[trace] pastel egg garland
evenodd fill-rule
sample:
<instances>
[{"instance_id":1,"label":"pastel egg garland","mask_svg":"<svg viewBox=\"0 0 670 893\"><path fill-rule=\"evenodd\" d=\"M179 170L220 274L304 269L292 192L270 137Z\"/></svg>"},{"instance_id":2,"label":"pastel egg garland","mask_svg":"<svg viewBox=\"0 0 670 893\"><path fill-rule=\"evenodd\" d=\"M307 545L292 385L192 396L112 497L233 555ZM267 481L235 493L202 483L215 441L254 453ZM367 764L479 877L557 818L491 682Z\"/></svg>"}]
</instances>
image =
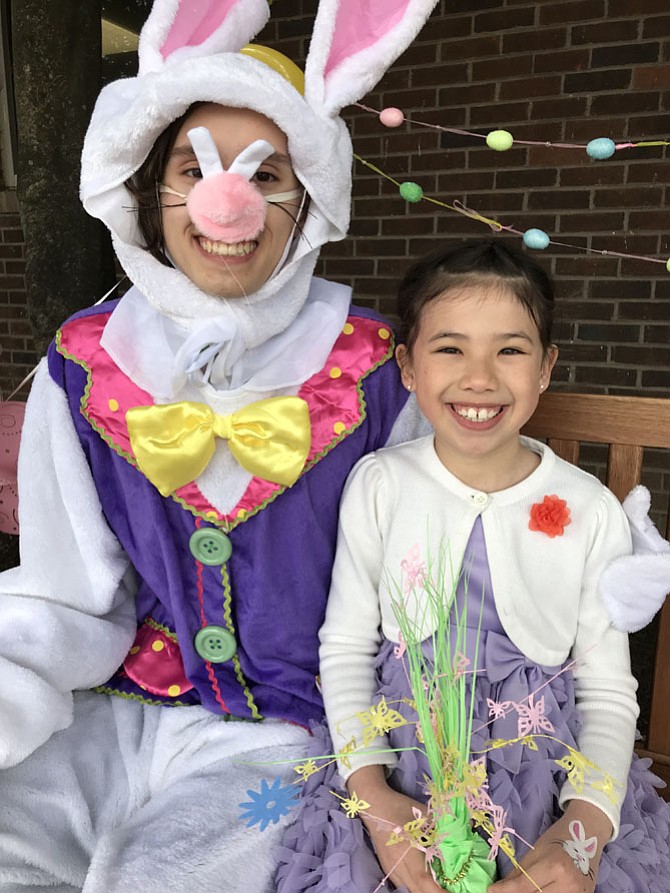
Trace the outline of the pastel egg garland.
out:
<instances>
[{"instance_id":1,"label":"pastel egg garland","mask_svg":"<svg viewBox=\"0 0 670 893\"><path fill-rule=\"evenodd\" d=\"M586 152L589 157L598 160L605 160L612 157L615 153L617 147L613 140L606 138L597 138L589 142L586 147Z\"/></svg>"},{"instance_id":2,"label":"pastel egg garland","mask_svg":"<svg viewBox=\"0 0 670 893\"><path fill-rule=\"evenodd\" d=\"M508 131L500 129L489 132L486 136L486 145L494 151L502 152L510 149L514 143L513 135Z\"/></svg>"},{"instance_id":3,"label":"pastel egg garland","mask_svg":"<svg viewBox=\"0 0 670 893\"><path fill-rule=\"evenodd\" d=\"M588 157L598 161L607 160L621 149L661 146L670 146L670 140L652 140L616 143L608 137L602 137L591 140L588 144L554 143L547 141L516 140L508 130L497 129L484 134L422 122L406 117L400 108L386 107L381 112L358 102L357 107L378 116L381 123L388 127L399 127L403 122L445 132L484 140L489 148L498 152L508 151L513 145L540 146L547 148L576 149L585 150ZM549 234L537 227L522 231L484 215L456 200L451 204L426 195L420 185L411 181L400 182L361 156L354 154L356 159L370 169L395 184L402 198L409 203L418 203L424 200L488 225L494 232L506 232L520 236L525 246L533 250L544 250L551 244L578 251L664 264L670 274L670 258L650 257L569 244L552 240Z\"/></svg>"},{"instance_id":4,"label":"pastel egg garland","mask_svg":"<svg viewBox=\"0 0 670 893\"><path fill-rule=\"evenodd\" d=\"M424 195L423 189L418 183L407 181L400 184L399 189L399 193L404 200L410 203L417 203L421 201Z\"/></svg>"},{"instance_id":5,"label":"pastel egg garland","mask_svg":"<svg viewBox=\"0 0 670 893\"><path fill-rule=\"evenodd\" d=\"M404 113L399 108L393 107L389 107L382 110L379 114L380 122L385 126L391 128L395 128L400 126L404 122L405 118Z\"/></svg>"},{"instance_id":6,"label":"pastel egg garland","mask_svg":"<svg viewBox=\"0 0 670 893\"><path fill-rule=\"evenodd\" d=\"M522 239L524 244L528 248L536 250L544 250L550 245L550 238L548 234L539 228L531 228L524 232Z\"/></svg>"}]
</instances>

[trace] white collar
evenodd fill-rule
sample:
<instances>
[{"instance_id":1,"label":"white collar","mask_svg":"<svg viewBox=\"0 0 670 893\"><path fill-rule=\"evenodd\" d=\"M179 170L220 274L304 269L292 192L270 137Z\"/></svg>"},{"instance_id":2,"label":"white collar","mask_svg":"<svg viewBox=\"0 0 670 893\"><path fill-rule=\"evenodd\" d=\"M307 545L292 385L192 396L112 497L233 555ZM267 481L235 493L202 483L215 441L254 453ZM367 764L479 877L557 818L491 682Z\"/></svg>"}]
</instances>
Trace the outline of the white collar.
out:
<instances>
[{"instance_id":1,"label":"white collar","mask_svg":"<svg viewBox=\"0 0 670 893\"><path fill-rule=\"evenodd\" d=\"M101 345L125 374L158 402L197 398L209 403L208 396L243 396L242 405L258 394L264 396L294 389L322 368L345 322L351 298L351 288L312 277L306 300L295 318L286 328L254 347L249 347L236 313L211 316L190 327L161 312L135 287L131 288L115 308L103 332ZM203 364L194 362L199 356Z\"/></svg>"}]
</instances>

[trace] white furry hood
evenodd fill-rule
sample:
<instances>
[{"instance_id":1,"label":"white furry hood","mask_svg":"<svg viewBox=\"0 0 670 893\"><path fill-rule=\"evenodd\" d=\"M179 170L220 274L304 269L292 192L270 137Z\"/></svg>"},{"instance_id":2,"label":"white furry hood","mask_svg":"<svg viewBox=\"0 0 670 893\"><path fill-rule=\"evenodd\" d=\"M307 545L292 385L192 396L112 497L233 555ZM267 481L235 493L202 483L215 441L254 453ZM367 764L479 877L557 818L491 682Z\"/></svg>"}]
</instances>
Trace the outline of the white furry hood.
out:
<instances>
[{"instance_id":1,"label":"white furry hood","mask_svg":"<svg viewBox=\"0 0 670 893\"><path fill-rule=\"evenodd\" d=\"M157 309L186 323L232 313L243 328L247 346L254 346L260 336L264 340L287 326L301 309L320 248L326 243L344 238L348 229L351 187L351 141L342 119L317 119L298 92L284 79L261 62L236 52L216 56L188 59L142 77L117 81L107 86L100 95L83 148L81 194L86 211L103 220L112 233L115 250L126 273ZM270 118L287 136L294 172L311 197L310 213L303 227L303 234L281 272L243 303L238 299L225 300L202 293L181 271L165 267L144 249L133 198L123 184L142 164L159 134L194 103L207 100L229 106L250 108ZM281 309L268 326L266 303L281 294Z\"/></svg>"},{"instance_id":2,"label":"white furry hood","mask_svg":"<svg viewBox=\"0 0 670 893\"><path fill-rule=\"evenodd\" d=\"M346 236L350 211L352 146L347 130L339 114L342 107L356 101L379 80L388 67L415 37L437 0L369 0L353 5L343 0L322 0L317 13L305 81L305 97L271 67L238 51L262 28L269 14L265 0L156 0L140 37L139 76L110 83L100 94L85 141L82 157L81 197L86 210L109 226L122 267L155 308L189 327L205 318L233 314L248 346L254 346L290 325L305 301L320 246ZM179 271L162 265L145 250L137 223L134 200L123 184L145 160L158 135L197 101L254 110L272 120L286 135L294 172L310 196L309 216L281 271L246 299L220 299L203 293Z\"/></svg>"}]
</instances>

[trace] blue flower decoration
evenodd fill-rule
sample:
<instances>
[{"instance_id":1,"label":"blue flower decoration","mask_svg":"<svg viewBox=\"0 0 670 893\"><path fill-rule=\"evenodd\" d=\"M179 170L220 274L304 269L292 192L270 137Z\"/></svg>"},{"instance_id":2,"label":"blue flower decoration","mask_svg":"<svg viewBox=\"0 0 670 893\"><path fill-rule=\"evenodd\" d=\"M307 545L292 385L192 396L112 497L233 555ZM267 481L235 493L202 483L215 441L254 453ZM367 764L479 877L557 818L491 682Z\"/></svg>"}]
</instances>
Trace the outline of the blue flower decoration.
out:
<instances>
[{"instance_id":1,"label":"blue flower decoration","mask_svg":"<svg viewBox=\"0 0 670 893\"><path fill-rule=\"evenodd\" d=\"M270 787L266 780L262 779L260 792L249 789L247 793L252 800L238 804L243 810L241 817L246 820L246 826L251 827L260 822L260 831L264 831L269 823L276 823L284 816L288 814L295 804L293 802L298 793L298 788L294 785L282 786L281 778L276 778Z\"/></svg>"}]
</instances>

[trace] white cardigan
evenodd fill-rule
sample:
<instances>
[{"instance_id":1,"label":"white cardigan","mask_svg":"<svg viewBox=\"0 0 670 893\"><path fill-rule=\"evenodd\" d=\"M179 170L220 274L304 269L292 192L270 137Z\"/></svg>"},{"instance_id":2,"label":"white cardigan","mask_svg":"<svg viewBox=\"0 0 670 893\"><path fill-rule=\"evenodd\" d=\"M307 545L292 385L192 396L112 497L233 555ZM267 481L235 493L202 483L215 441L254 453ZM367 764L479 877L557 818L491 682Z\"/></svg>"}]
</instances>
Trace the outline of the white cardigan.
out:
<instances>
[{"instance_id":1,"label":"white cardigan","mask_svg":"<svg viewBox=\"0 0 670 893\"><path fill-rule=\"evenodd\" d=\"M374 662L382 636L397 642L399 630L391 605L404 581L401 564L417 546L420 558L431 560L447 550L456 577L476 518L481 515L496 607L505 632L526 657L542 665L559 665L570 656L580 659L574 675L582 726L578 741L579 750L621 784L619 803L624 797L638 711L635 695L637 685L630 671L627 636L612 629L597 589L599 575L612 560L631 551L629 524L617 499L596 478L559 459L546 445L522 437L524 444L541 456L541 463L529 477L511 488L490 494L472 489L453 476L437 458L431 436L364 456L352 472L343 496L337 552L326 618L320 634L321 679L328 720L337 751L355 734L360 742L360 725L354 714L368 710L374 699ZM560 537L528 529L531 506L554 494L567 501L571 521ZM619 811L603 793L586 784L579 798L595 804L608 815L617 834ZM351 768L339 766L344 777L363 765L395 763L392 752L349 756ZM568 783L561 792L561 804L577 795ZM410 616L415 597L406 595ZM446 581L451 582L452 570L446 568ZM369 748L381 751L379 740Z\"/></svg>"}]
</instances>

